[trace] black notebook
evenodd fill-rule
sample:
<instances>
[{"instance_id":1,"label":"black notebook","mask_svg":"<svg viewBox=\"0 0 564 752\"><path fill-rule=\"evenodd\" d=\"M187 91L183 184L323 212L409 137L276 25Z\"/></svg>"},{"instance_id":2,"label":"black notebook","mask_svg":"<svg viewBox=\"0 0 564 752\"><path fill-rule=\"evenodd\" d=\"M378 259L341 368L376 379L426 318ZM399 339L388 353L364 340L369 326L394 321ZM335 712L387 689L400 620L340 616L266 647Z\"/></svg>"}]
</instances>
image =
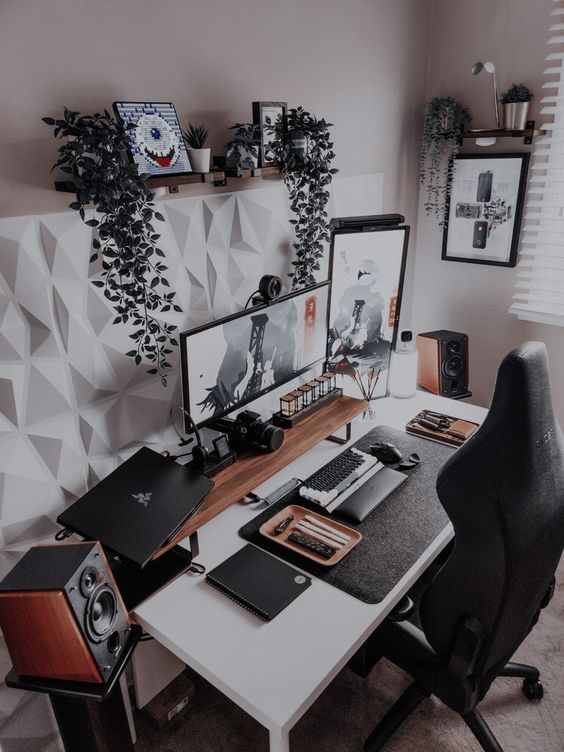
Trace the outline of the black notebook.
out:
<instances>
[{"instance_id":1,"label":"black notebook","mask_svg":"<svg viewBox=\"0 0 564 752\"><path fill-rule=\"evenodd\" d=\"M205 579L208 583L265 621L270 621L307 588L311 585L311 578L289 565L275 558L262 550L251 545L246 545L208 573Z\"/></svg>"}]
</instances>

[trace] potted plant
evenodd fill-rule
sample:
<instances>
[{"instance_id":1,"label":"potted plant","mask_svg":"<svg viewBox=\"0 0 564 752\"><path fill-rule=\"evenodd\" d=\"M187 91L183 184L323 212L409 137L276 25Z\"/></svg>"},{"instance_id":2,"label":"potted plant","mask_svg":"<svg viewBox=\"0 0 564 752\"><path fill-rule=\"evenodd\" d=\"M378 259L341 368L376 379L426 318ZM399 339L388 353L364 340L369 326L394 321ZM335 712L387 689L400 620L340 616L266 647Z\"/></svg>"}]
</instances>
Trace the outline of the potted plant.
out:
<instances>
[{"instance_id":1,"label":"potted plant","mask_svg":"<svg viewBox=\"0 0 564 752\"><path fill-rule=\"evenodd\" d=\"M315 284L315 272L319 270L325 246L330 238L326 207L330 196L328 188L337 169L331 168L331 162L335 156L329 130L332 124L311 114L302 108L289 109L285 123L282 119L272 126L273 139L268 143L267 151L281 167L290 199L290 207L295 217L289 221L294 227L295 240L293 245L297 259L292 262L295 270L290 274L293 290Z\"/></svg>"},{"instance_id":2,"label":"potted plant","mask_svg":"<svg viewBox=\"0 0 564 752\"><path fill-rule=\"evenodd\" d=\"M153 224L154 220L164 221L164 217L154 209L153 195L145 183L147 176L138 174L137 166L124 158L129 145L128 130L136 126L123 126L107 112L84 116L65 108L63 119L43 118L44 122L53 127L55 136L66 140L59 150L59 158L55 165L68 175L76 192L76 199L68 206L77 211L86 225L96 230L92 243L91 263L102 255L102 276L91 284L102 289L105 297L111 302L116 313L113 324L128 323L135 328L130 336L136 347L126 353L139 365L144 357L153 364L148 373L158 374L166 387L166 370L171 367L166 357L172 352L169 346L178 344L173 335L176 326L160 321L155 315L172 310L180 312L181 308L173 302L176 293L161 289L171 287L164 274L168 267L161 261L165 254L158 246L159 235ZM85 214L93 206L94 216Z\"/></svg>"},{"instance_id":3,"label":"potted plant","mask_svg":"<svg viewBox=\"0 0 564 752\"><path fill-rule=\"evenodd\" d=\"M203 124L196 126L189 122L187 131L183 131L183 135L186 142L191 165L194 172L201 173L208 173L210 168L211 148L203 148L208 136L208 131Z\"/></svg>"},{"instance_id":4,"label":"potted plant","mask_svg":"<svg viewBox=\"0 0 564 752\"><path fill-rule=\"evenodd\" d=\"M469 110L452 97L435 98L426 104L422 148L420 178L425 190L424 207L427 215L435 215L441 228L444 226L446 201L450 190L454 156L458 153L463 133L472 119Z\"/></svg>"},{"instance_id":5,"label":"potted plant","mask_svg":"<svg viewBox=\"0 0 564 752\"><path fill-rule=\"evenodd\" d=\"M518 84L514 83L501 97L503 116L503 128L510 130L525 130L528 118L530 105L533 95L527 86L521 83Z\"/></svg>"},{"instance_id":6,"label":"potted plant","mask_svg":"<svg viewBox=\"0 0 564 752\"><path fill-rule=\"evenodd\" d=\"M234 138L225 145L227 151L226 155L227 159L235 163L238 173L241 174L244 169L250 169L257 168L260 145L260 127L258 123L236 123L228 129L235 131Z\"/></svg>"}]
</instances>

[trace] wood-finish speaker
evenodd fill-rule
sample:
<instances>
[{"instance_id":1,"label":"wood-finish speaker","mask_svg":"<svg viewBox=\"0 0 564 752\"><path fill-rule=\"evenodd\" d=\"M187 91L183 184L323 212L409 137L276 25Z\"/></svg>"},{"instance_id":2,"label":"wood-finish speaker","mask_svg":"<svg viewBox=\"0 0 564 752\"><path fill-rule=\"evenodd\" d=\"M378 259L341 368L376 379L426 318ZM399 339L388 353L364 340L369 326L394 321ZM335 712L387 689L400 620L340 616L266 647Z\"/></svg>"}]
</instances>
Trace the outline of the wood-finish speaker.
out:
<instances>
[{"instance_id":1,"label":"wood-finish speaker","mask_svg":"<svg viewBox=\"0 0 564 752\"><path fill-rule=\"evenodd\" d=\"M29 550L0 584L0 622L15 671L21 675L95 683L102 683L108 679L126 642L129 629L129 618L100 544L95 541L34 547Z\"/></svg>"},{"instance_id":2,"label":"wood-finish speaker","mask_svg":"<svg viewBox=\"0 0 564 752\"><path fill-rule=\"evenodd\" d=\"M432 331L417 335L418 371L418 385L437 395L454 398L468 396L469 373L468 366L468 338L466 334L445 330Z\"/></svg>"}]
</instances>

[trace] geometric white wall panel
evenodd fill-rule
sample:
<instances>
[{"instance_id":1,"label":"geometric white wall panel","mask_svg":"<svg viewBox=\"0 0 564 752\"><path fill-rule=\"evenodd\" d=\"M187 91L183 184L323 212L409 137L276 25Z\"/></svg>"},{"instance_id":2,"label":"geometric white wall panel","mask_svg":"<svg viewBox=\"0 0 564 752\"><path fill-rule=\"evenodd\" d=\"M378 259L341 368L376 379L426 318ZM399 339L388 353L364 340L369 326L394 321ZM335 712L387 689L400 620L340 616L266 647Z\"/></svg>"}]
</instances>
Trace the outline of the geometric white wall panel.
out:
<instances>
[{"instance_id":1,"label":"geometric white wall panel","mask_svg":"<svg viewBox=\"0 0 564 752\"><path fill-rule=\"evenodd\" d=\"M170 405L180 403L177 350L171 355L172 371L166 388L142 366L138 367L122 353L132 348L128 326L113 326L114 311L99 289L92 286L91 279L100 268L89 265L92 232L72 210L60 214L0 219L0 537L5 555L23 552L29 545L51 533L57 513L115 467L118 458L128 454L134 446L159 441L160 434L168 427ZM156 225L168 270L167 275L183 313L169 313L162 319L177 325L180 331L238 310L252 293L263 273L274 273L287 280L291 259L286 188L281 182L255 190L158 202L166 221ZM8 556L3 565L14 564L14 556Z\"/></svg>"}]
</instances>

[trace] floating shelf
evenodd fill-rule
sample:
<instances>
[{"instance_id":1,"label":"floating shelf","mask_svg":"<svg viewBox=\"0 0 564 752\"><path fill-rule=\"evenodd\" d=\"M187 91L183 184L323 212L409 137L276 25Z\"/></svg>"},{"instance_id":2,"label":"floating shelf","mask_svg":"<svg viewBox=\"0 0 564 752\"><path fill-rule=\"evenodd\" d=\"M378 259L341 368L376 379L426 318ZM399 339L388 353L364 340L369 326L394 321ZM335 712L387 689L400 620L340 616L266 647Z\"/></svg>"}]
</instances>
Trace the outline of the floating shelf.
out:
<instances>
[{"instance_id":1,"label":"floating shelf","mask_svg":"<svg viewBox=\"0 0 564 752\"><path fill-rule=\"evenodd\" d=\"M162 187L168 188L169 193L178 193L179 187L183 185L205 183L212 183L215 185L226 185L226 176L224 170L215 170L208 173L192 173L180 175L160 176L151 177L146 182L148 187L152 189ZM57 191L71 193L75 193L76 191L74 184L71 180L64 180L62 181L55 181L55 187Z\"/></svg>"},{"instance_id":2,"label":"floating shelf","mask_svg":"<svg viewBox=\"0 0 564 752\"><path fill-rule=\"evenodd\" d=\"M462 139L497 138L523 138L524 145L531 145L535 137L546 135L546 130L535 129L535 121L528 121L526 129L522 130L502 129L479 129L467 131L462 134Z\"/></svg>"},{"instance_id":3,"label":"floating shelf","mask_svg":"<svg viewBox=\"0 0 564 752\"><path fill-rule=\"evenodd\" d=\"M236 169L215 169L207 173L190 173L181 175L155 176L150 178L146 181L148 188L153 189L163 187L168 189L169 193L175 194L179 192L179 187L184 185L213 183L216 187L227 186L227 177L243 178L277 176L281 174L281 170L278 166L244 169L241 175L237 175ZM55 187L58 192L77 193L72 180L55 181Z\"/></svg>"}]
</instances>

